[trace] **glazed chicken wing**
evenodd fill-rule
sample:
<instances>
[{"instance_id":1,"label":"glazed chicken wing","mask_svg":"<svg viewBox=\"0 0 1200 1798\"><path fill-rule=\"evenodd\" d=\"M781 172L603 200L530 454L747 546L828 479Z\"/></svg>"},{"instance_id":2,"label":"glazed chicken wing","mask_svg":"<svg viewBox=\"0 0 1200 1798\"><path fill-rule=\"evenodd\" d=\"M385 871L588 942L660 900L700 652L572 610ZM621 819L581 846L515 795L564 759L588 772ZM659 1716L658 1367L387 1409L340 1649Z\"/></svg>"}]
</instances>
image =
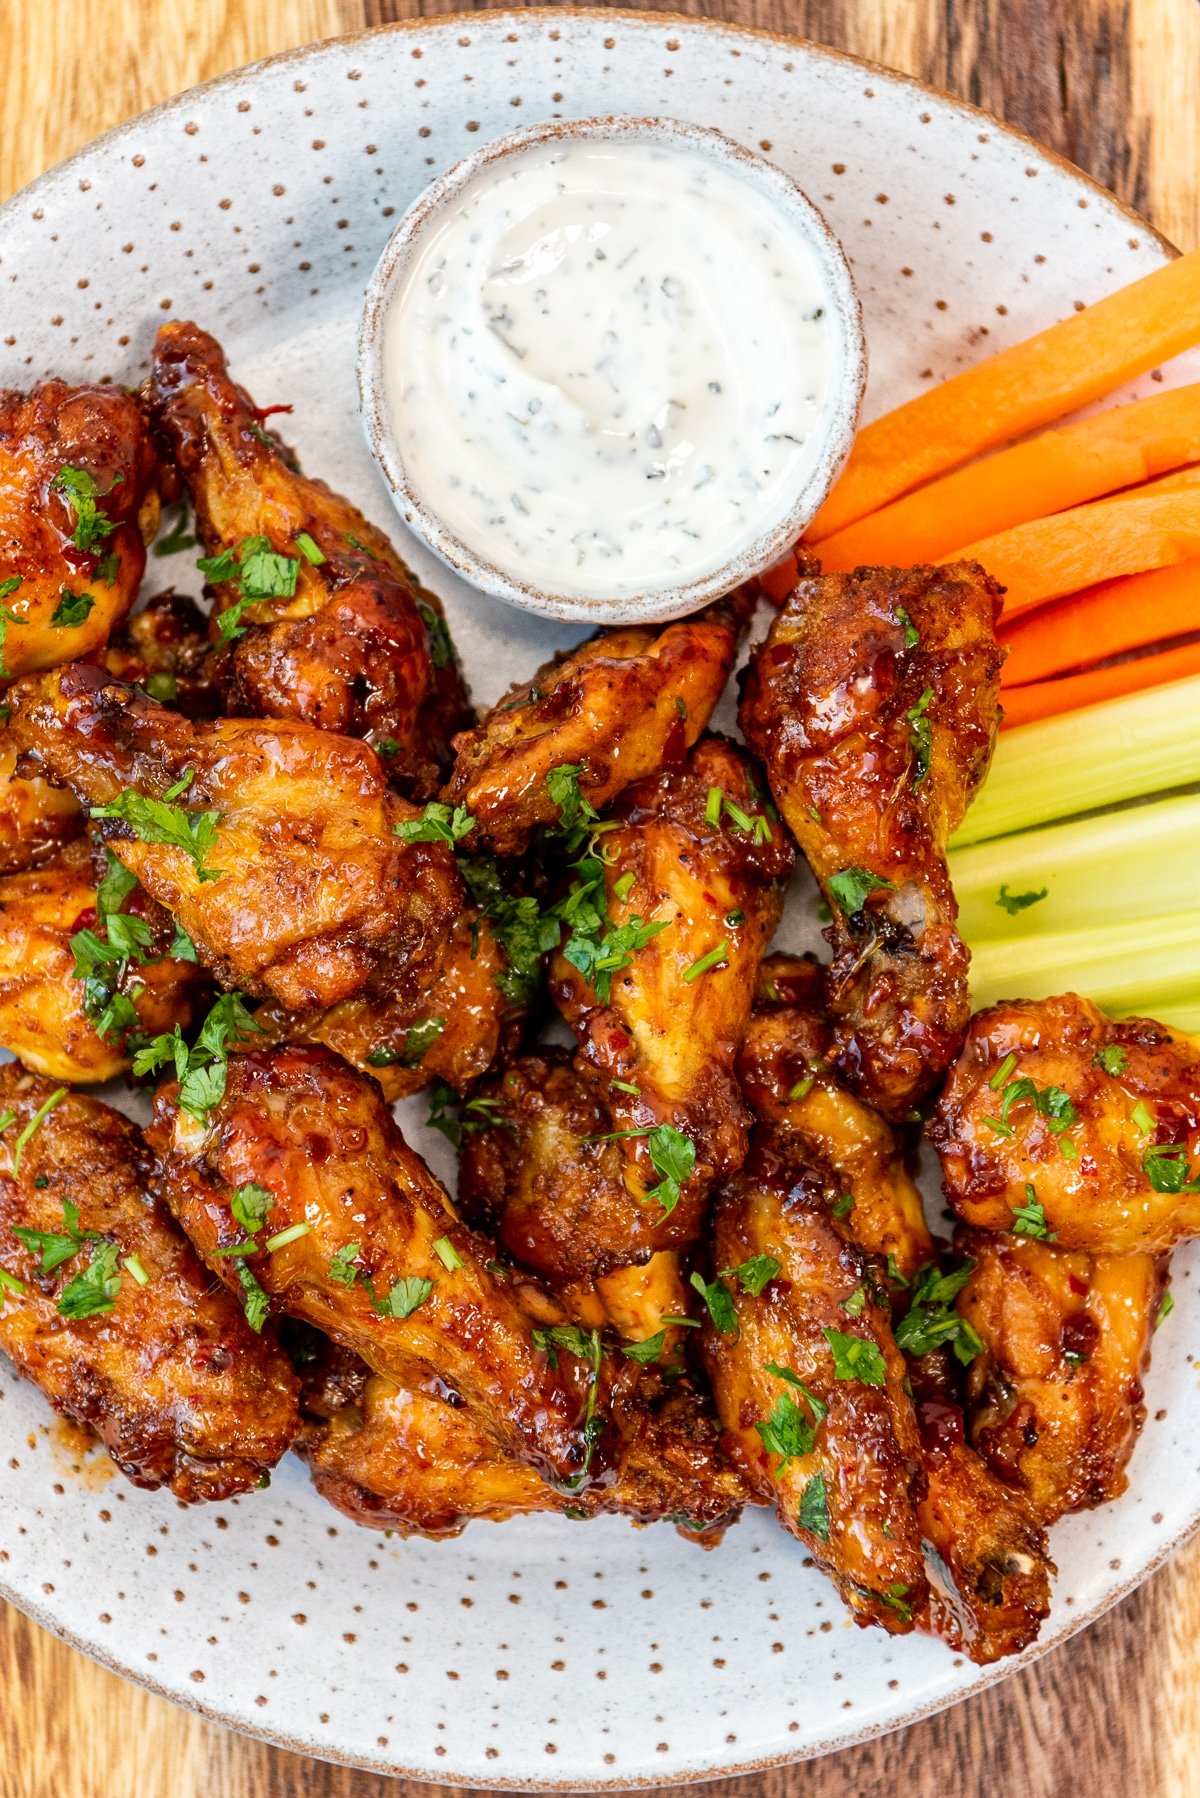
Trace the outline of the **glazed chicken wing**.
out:
<instances>
[{"instance_id":1,"label":"glazed chicken wing","mask_svg":"<svg viewBox=\"0 0 1200 1798\"><path fill-rule=\"evenodd\" d=\"M270 1337L253 1334L233 1299L213 1281L168 1213L149 1193L149 1156L135 1126L102 1103L65 1091L10 1064L0 1069L0 1102L6 1122L0 1133L0 1345L21 1373L36 1383L56 1409L95 1431L122 1472L140 1487L168 1486L180 1500L224 1499L257 1486L286 1450L297 1427L297 1383L289 1363Z\"/></svg>"},{"instance_id":2,"label":"glazed chicken wing","mask_svg":"<svg viewBox=\"0 0 1200 1798\"><path fill-rule=\"evenodd\" d=\"M105 649L105 666L116 681L144 687L150 696L194 719L216 717L221 710L220 696L211 678L207 619L192 599L168 590L154 596L116 631Z\"/></svg>"},{"instance_id":3,"label":"glazed chicken wing","mask_svg":"<svg viewBox=\"0 0 1200 1798\"><path fill-rule=\"evenodd\" d=\"M1147 1255L1088 1255L1033 1240L963 1228L955 1232L955 1252L972 1258L975 1267L956 1303L985 1346L968 1370L970 1439L999 1477L1026 1495L1037 1521L1047 1526L1064 1514L1106 1503L1126 1490L1126 1467L1145 1417L1142 1382L1149 1364L1151 1336L1165 1286L1167 1258Z\"/></svg>"},{"instance_id":4,"label":"glazed chicken wing","mask_svg":"<svg viewBox=\"0 0 1200 1798\"><path fill-rule=\"evenodd\" d=\"M68 790L55 786L39 776L20 777L15 773L19 753L5 726L0 729L0 876L39 866L84 830L84 818L74 797Z\"/></svg>"},{"instance_id":5,"label":"glazed chicken wing","mask_svg":"<svg viewBox=\"0 0 1200 1798\"><path fill-rule=\"evenodd\" d=\"M433 796L451 760L450 737L468 721L465 689L439 601L417 584L385 536L322 481L304 477L283 445L262 427L263 414L231 377L217 341L192 323L177 320L160 328L147 395L156 428L193 501L199 533L209 557L226 561L208 573L216 591L220 638L228 645L217 660L217 675L230 711L297 720L342 734L365 737L387 754L389 770L402 790L419 800Z\"/></svg>"},{"instance_id":6,"label":"glazed chicken wing","mask_svg":"<svg viewBox=\"0 0 1200 1798\"><path fill-rule=\"evenodd\" d=\"M300 1009L334 1004L378 977L393 993L429 977L463 900L450 849L440 842L403 842L394 832L415 810L388 789L377 756L364 744L294 723L226 719L197 724L83 664L21 683L12 693L12 739L99 816L104 839L152 897L172 914L222 983Z\"/></svg>"},{"instance_id":7,"label":"glazed chicken wing","mask_svg":"<svg viewBox=\"0 0 1200 1798\"><path fill-rule=\"evenodd\" d=\"M1061 1247L1115 1255L1159 1252L1200 1231L1200 1047L1191 1039L1146 1019L1111 1020L1089 1001L1072 994L1040 1001L1003 1003L976 1015L928 1131L939 1154L948 1202L964 1221L980 1228L1051 1234Z\"/></svg>"},{"instance_id":8,"label":"glazed chicken wing","mask_svg":"<svg viewBox=\"0 0 1200 1798\"><path fill-rule=\"evenodd\" d=\"M862 1096L890 1118L903 1117L932 1088L961 1045L968 1019L968 954L955 929L957 910L947 870L946 844L987 771L997 726L1001 654L994 637L1001 590L975 564L909 570L866 570L800 580L751 662L739 715L746 740L767 766L771 788L831 907L834 960L827 979L838 1062Z\"/></svg>"},{"instance_id":9,"label":"glazed chicken wing","mask_svg":"<svg viewBox=\"0 0 1200 1798\"><path fill-rule=\"evenodd\" d=\"M739 1165L745 1151L747 1118L732 1067L749 1016L759 963L778 921L793 851L780 824L769 819L745 754L723 738L702 739L683 765L630 786L611 813L597 852L585 856L569 898L560 906L569 934L550 962L551 991L580 1044L581 1061L594 1070L620 1151L621 1177L634 1204L589 1220L600 1267L644 1260L650 1253L695 1241L711 1182Z\"/></svg>"},{"instance_id":10,"label":"glazed chicken wing","mask_svg":"<svg viewBox=\"0 0 1200 1798\"><path fill-rule=\"evenodd\" d=\"M595 812L604 811L629 784L678 765L703 732L726 683L752 602L741 592L689 618L660 626L628 627L602 633L543 666L530 680L515 685L475 728L455 738L456 762L445 796L476 819L475 840L506 856L524 852L538 828L559 824L562 809L549 774L563 768L577 773L578 791Z\"/></svg>"},{"instance_id":11,"label":"glazed chicken wing","mask_svg":"<svg viewBox=\"0 0 1200 1798\"><path fill-rule=\"evenodd\" d=\"M146 565L145 544L157 529L158 505L155 460L145 421L135 399L119 387L75 387L51 379L27 394L0 389L0 682L94 653L133 603Z\"/></svg>"},{"instance_id":12,"label":"glazed chicken wing","mask_svg":"<svg viewBox=\"0 0 1200 1798\"><path fill-rule=\"evenodd\" d=\"M858 1249L833 1211L840 1188L832 1172L809 1160L785 1132L761 1125L755 1132L746 1165L717 1193L711 1254L737 1318L704 1329L703 1345L718 1412L750 1487L763 1502L774 1503L783 1526L797 1536L833 1581L859 1624L878 1623L893 1634L908 1631L928 1598L917 1507L924 1487L916 1421L873 1262Z\"/></svg>"},{"instance_id":13,"label":"glazed chicken wing","mask_svg":"<svg viewBox=\"0 0 1200 1798\"><path fill-rule=\"evenodd\" d=\"M502 1520L516 1515L547 1511L589 1516L616 1512L642 1524L669 1518L689 1538L710 1547L743 1504L745 1493L737 1474L720 1457L715 1423L686 1382L658 1392L653 1406L645 1400L645 1380L626 1370L615 1382L610 1404L623 1407L620 1460L597 1483L574 1495L555 1490L530 1466L506 1454L443 1383L430 1381L424 1389L408 1390L379 1375L367 1375L354 1393L338 1392L340 1403L325 1407L305 1394L306 1417L299 1446L318 1490L344 1514L369 1527L440 1537L458 1535L471 1519Z\"/></svg>"},{"instance_id":14,"label":"glazed chicken wing","mask_svg":"<svg viewBox=\"0 0 1200 1798\"><path fill-rule=\"evenodd\" d=\"M87 840L78 840L38 869L0 877L0 1044L28 1068L56 1080L88 1085L112 1079L130 1066L129 1038L189 1027L208 983L195 963L170 955L175 932L168 916L141 891L124 894L112 908L118 922L100 921L97 888L104 874L104 851L97 855Z\"/></svg>"}]
</instances>

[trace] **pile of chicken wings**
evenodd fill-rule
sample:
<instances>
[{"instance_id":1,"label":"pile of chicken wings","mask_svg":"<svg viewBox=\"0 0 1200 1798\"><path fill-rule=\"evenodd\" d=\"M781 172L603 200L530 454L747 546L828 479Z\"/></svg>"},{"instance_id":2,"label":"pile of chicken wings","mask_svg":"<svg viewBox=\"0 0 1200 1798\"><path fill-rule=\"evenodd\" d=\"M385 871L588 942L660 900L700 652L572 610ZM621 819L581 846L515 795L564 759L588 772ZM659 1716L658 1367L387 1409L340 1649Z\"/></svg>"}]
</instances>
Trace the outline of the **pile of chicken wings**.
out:
<instances>
[{"instance_id":1,"label":"pile of chicken wings","mask_svg":"<svg viewBox=\"0 0 1200 1798\"><path fill-rule=\"evenodd\" d=\"M474 715L442 610L375 526L298 462L197 326L163 327L141 391L48 383L0 396L0 1041L14 1059L0 1068L0 1346L57 1408L93 1430L129 1479L194 1502L253 1489L292 1447L327 1500L365 1525L437 1536L527 1511L665 1521L709 1546L748 1504L772 1506L863 1624L932 1632L981 1663L1025 1647L1049 1609L1049 1524L1123 1491L1172 1244L1200 1229L1200 1052L1150 1021L1112 1022L1078 996L971 1011L945 846L986 773L998 721L997 587L976 565L804 575L748 659L737 743L707 729L755 615L750 591L677 623L602 631ZM770 951L798 846L829 907L830 963ZM422 1089L461 1159L454 1201L395 1123L392 1102ZM142 591L149 543L186 546L191 513L205 601ZM911 1171L922 1127L940 1157L953 1242L932 1237ZM153 1093L145 1131L85 1090L119 1076Z\"/></svg>"}]
</instances>

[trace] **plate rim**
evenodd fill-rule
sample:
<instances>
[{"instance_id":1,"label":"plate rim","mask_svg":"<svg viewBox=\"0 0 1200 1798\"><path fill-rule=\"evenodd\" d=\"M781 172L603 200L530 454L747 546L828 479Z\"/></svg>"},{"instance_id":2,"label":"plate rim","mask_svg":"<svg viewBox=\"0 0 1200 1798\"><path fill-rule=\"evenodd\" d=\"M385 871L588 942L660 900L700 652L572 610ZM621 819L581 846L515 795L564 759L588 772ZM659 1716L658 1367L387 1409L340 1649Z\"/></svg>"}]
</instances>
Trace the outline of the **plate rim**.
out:
<instances>
[{"instance_id":1,"label":"plate rim","mask_svg":"<svg viewBox=\"0 0 1200 1798\"><path fill-rule=\"evenodd\" d=\"M801 36L737 22L623 6L501 6L392 21L296 45L221 73L165 98L101 133L26 183L0 205L0 239L17 210L98 151L110 149L139 130L215 91L235 91L265 70L303 64L328 50L342 50L396 33L493 32L504 22L550 31L562 17L600 23L633 21L643 26L764 42L823 61L848 65L895 88L907 89L1021 144L1151 240L1169 262L1181 255L1180 249L1137 210L1059 152L996 115L936 85L862 55ZM1072 1616L1052 1640L1040 1641L985 1671L969 1692L931 1698L896 1718L872 1723L796 1753L782 1752L673 1773L668 1784L683 1787L801 1764L861 1747L977 1697L1061 1647L1127 1599L1200 1532L1200 1496L1189 1520L1138 1569L1083 1614ZM428 1784L462 1784L462 1774L408 1764L381 1753L368 1757L273 1729L176 1689L83 1637L37 1602L14 1591L0 1569L0 1598L47 1632L98 1665L181 1708L246 1737L311 1759ZM579 1793L661 1789L664 1777L654 1774L576 1780L475 1773L468 1783L479 1790Z\"/></svg>"}]
</instances>

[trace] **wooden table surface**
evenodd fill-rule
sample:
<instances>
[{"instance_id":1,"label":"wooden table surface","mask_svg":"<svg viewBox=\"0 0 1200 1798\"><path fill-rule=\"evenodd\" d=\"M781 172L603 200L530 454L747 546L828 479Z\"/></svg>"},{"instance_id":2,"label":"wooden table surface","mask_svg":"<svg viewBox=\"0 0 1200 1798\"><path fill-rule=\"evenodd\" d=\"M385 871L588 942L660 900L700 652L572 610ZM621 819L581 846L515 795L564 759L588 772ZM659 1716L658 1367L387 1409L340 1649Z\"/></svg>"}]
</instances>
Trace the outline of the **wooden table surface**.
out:
<instances>
[{"instance_id":1,"label":"wooden table surface","mask_svg":"<svg viewBox=\"0 0 1200 1798\"><path fill-rule=\"evenodd\" d=\"M1182 248L1200 243L1200 5L1191 0L676 0L668 8L783 30L858 52L932 81L1002 116L1062 152L1143 212ZM1195 1543L1106 1619L1002 1686L912 1729L825 1761L704 1788L719 1798L866 1798L901 1788L907 1798L974 1798L985 1793L1040 1798L1119 1793L1125 1798L1170 1798L1200 1792L1200 1546ZM466 9L411 0L80 0L0 0L0 199L107 127L176 91L270 52L407 15ZM126 1684L0 1605L0 1798L379 1798L451 1792L334 1768L245 1741Z\"/></svg>"}]
</instances>

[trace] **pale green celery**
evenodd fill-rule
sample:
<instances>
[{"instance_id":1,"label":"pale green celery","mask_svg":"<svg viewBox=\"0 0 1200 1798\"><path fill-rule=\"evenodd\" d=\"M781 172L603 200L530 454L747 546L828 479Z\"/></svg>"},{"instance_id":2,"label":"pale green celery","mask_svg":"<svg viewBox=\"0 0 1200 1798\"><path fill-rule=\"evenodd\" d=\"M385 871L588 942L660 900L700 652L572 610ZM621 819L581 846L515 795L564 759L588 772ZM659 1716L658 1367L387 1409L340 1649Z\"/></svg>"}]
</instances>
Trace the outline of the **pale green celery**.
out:
<instances>
[{"instance_id":1,"label":"pale green celery","mask_svg":"<svg viewBox=\"0 0 1200 1798\"><path fill-rule=\"evenodd\" d=\"M963 846L1157 792L1185 787L1200 779L1200 677L1191 677L1057 717L1028 724L1001 734L989 777L954 839L955 846Z\"/></svg>"},{"instance_id":2,"label":"pale green celery","mask_svg":"<svg viewBox=\"0 0 1200 1798\"><path fill-rule=\"evenodd\" d=\"M989 939L973 947L970 984L973 1004L977 1009L1005 999L1036 999L1069 992L1083 994L1113 1016L1143 1015L1180 1029L1194 1029L1200 1010L1200 910L1122 923L1113 923L1094 928L1021 937L1007 943Z\"/></svg>"},{"instance_id":3,"label":"pale green celery","mask_svg":"<svg viewBox=\"0 0 1200 1798\"><path fill-rule=\"evenodd\" d=\"M1079 821L1054 825L951 852L951 874L960 908L959 931L974 949L992 939L1001 942L1123 921L1129 924L1164 914L1200 911L1200 794L1124 808ZM1046 891L1046 897L1012 914L999 900L1002 885L1010 898Z\"/></svg>"}]
</instances>

